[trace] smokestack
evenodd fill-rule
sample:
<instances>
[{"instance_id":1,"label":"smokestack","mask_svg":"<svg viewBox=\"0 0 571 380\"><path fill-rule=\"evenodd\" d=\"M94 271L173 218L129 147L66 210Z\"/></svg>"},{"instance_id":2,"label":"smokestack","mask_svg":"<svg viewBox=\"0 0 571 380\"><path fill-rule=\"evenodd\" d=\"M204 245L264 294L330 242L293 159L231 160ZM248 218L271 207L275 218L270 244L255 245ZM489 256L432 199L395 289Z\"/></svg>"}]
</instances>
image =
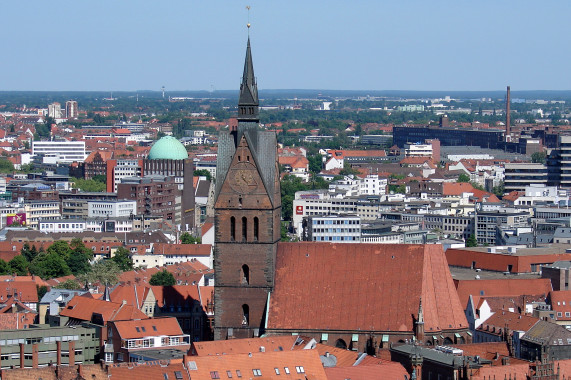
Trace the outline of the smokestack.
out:
<instances>
[{"instance_id":1,"label":"smokestack","mask_svg":"<svg viewBox=\"0 0 571 380\"><path fill-rule=\"evenodd\" d=\"M506 141L509 141L511 132L511 124L510 105L511 101L510 90L510 86L507 86L506 108L506 122L505 135Z\"/></svg>"}]
</instances>

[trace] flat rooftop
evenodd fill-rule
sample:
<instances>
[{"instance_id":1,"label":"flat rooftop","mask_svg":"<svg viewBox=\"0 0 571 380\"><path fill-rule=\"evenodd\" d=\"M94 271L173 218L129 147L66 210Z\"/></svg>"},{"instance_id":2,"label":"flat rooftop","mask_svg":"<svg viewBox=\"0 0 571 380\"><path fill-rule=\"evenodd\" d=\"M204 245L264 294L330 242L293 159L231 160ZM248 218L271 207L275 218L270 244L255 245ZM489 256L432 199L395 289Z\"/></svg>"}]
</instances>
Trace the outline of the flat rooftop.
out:
<instances>
[{"instance_id":1,"label":"flat rooftop","mask_svg":"<svg viewBox=\"0 0 571 380\"><path fill-rule=\"evenodd\" d=\"M508 246L486 247L478 247L456 248L451 249L455 249L467 251L482 252L486 252L492 254L496 254L516 256L530 256L543 255L560 254L571 253L566 251L567 249L571 249L571 246L568 244L548 244L544 245L538 246L536 248L532 248L522 247L515 246L515 252L508 252ZM495 249L495 252L491 251Z\"/></svg>"},{"instance_id":2,"label":"flat rooftop","mask_svg":"<svg viewBox=\"0 0 571 380\"><path fill-rule=\"evenodd\" d=\"M483 280L502 279L537 279L542 277L539 273L523 273L519 274L515 273L505 274L503 272L480 270L473 269L469 268L455 267L449 267L453 280L470 280L479 279Z\"/></svg>"}]
</instances>

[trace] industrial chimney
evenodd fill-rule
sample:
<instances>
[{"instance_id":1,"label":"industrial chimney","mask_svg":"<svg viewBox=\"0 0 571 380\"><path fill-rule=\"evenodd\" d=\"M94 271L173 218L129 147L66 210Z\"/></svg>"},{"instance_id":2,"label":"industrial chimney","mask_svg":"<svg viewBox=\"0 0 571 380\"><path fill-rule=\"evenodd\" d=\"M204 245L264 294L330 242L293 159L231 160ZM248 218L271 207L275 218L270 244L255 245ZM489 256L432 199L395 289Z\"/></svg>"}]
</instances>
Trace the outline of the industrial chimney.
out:
<instances>
[{"instance_id":1,"label":"industrial chimney","mask_svg":"<svg viewBox=\"0 0 571 380\"><path fill-rule=\"evenodd\" d=\"M506 118L505 137L505 141L510 141L511 139L511 124L510 105L511 101L510 92L510 86L507 86L506 107Z\"/></svg>"}]
</instances>

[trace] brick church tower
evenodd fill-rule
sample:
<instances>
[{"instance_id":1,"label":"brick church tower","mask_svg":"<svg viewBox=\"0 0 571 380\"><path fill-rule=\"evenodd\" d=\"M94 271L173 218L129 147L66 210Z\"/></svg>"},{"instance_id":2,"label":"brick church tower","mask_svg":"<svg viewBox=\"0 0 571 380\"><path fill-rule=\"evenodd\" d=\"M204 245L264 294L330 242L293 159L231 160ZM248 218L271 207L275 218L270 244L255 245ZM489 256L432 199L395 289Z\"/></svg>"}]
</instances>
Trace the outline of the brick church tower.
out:
<instances>
[{"instance_id":1,"label":"brick church tower","mask_svg":"<svg viewBox=\"0 0 571 380\"><path fill-rule=\"evenodd\" d=\"M264 325L268 295L273 289L277 243L280 238L281 202L276 133L259 130L259 106L257 86L254 74L249 37L238 105L238 125L236 129L221 133L219 137L215 198L215 238L214 259L215 281L215 324L214 339L243 338L257 336Z\"/></svg>"}]
</instances>

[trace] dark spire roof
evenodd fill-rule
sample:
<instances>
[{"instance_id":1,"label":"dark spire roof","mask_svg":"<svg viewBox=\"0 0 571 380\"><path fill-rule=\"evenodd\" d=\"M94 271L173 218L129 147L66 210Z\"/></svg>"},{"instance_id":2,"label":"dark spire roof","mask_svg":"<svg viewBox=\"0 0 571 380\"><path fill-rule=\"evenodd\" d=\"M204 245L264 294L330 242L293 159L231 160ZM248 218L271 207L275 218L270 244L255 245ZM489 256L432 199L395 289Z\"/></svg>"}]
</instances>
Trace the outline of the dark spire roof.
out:
<instances>
[{"instance_id":1,"label":"dark spire roof","mask_svg":"<svg viewBox=\"0 0 571 380\"><path fill-rule=\"evenodd\" d=\"M239 107L239 112L238 119L242 119L251 120L258 119L258 107L259 103L258 98L258 93L256 81L254 74L253 64L249 36L248 38L246 55L242 80L238 105Z\"/></svg>"}]
</instances>

